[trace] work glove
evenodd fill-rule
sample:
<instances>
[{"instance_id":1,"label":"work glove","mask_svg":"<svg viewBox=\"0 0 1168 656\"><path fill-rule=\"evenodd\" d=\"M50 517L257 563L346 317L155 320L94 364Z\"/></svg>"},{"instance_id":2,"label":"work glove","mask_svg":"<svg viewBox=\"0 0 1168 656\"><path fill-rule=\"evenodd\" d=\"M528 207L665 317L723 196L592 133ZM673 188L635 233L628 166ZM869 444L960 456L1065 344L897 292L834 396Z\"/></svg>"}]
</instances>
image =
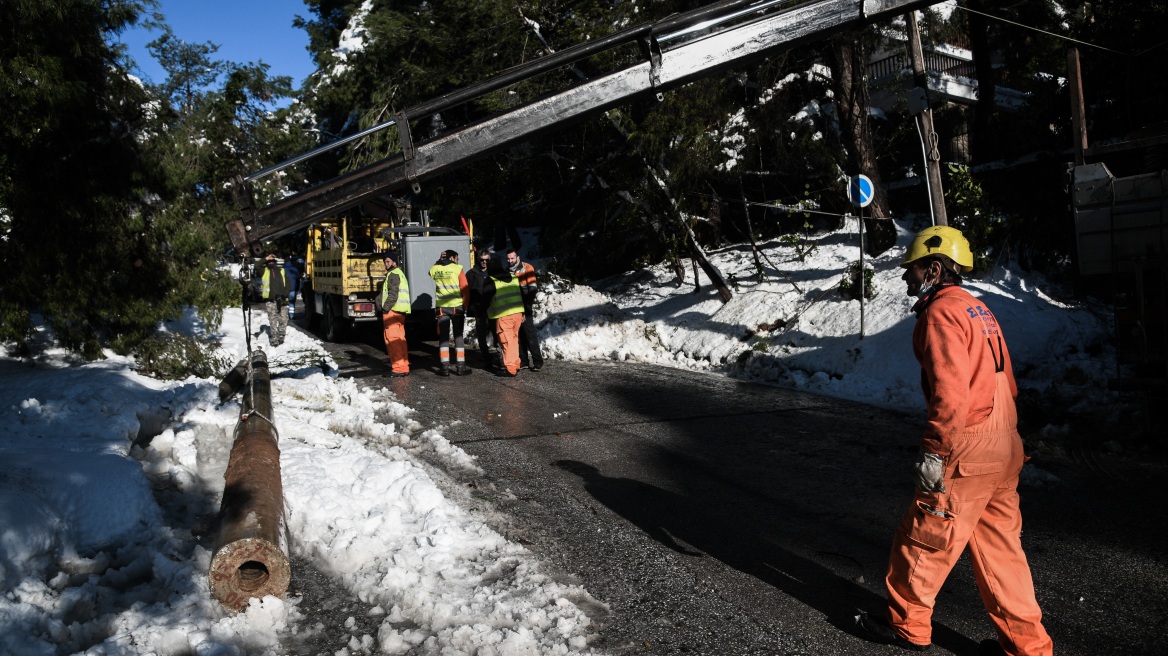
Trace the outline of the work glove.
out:
<instances>
[{"instance_id":1,"label":"work glove","mask_svg":"<svg viewBox=\"0 0 1168 656\"><path fill-rule=\"evenodd\" d=\"M943 458L939 455L921 450L914 465L915 482L917 489L925 493L947 493L943 482L944 468Z\"/></svg>"}]
</instances>

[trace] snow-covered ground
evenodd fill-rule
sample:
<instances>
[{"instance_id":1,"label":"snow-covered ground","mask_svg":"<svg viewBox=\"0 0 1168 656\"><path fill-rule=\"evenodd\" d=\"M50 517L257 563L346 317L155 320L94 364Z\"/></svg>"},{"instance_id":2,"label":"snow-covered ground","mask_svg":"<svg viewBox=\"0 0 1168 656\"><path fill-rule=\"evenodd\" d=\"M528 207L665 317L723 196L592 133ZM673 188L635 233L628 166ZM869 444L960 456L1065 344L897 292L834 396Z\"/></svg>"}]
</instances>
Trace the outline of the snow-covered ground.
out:
<instances>
[{"instance_id":1,"label":"snow-covered ground","mask_svg":"<svg viewBox=\"0 0 1168 656\"><path fill-rule=\"evenodd\" d=\"M913 233L902 225L898 245L875 259L865 256L864 265L873 269L873 297L862 303L842 297L838 288L847 267L860 259L857 219L852 218L842 231L814 237L801 247L814 249L800 261L792 248L773 243L760 244L764 276L760 283L749 244L725 248L708 254L736 290L733 298L724 305L704 274L700 291L695 294L691 269L680 288L672 271L664 265L638 271L594 285L598 290L577 287L546 295L537 311L543 346L555 357L566 359L605 358L644 361L679 367L718 370L732 375L884 407L924 410L919 384L919 369L910 348L913 297L907 297L899 263ZM984 277L965 280L964 286L987 303L1003 325L1021 388L1044 393L1050 391L1096 401L1107 377L1116 371L1107 320L1101 308L1061 299L1040 276L1005 265ZM1071 378L1083 391L1066 388Z\"/></svg>"},{"instance_id":2,"label":"snow-covered ground","mask_svg":"<svg viewBox=\"0 0 1168 656\"><path fill-rule=\"evenodd\" d=\"M47 336L33 357L0 357L0 654L282 654L294 636L321 630L298 610L298 597L254 599L243 613L226 612L211 596L207 576L212 555L206 517L217 512L239 403L218 404L218 379L162 382L137 374L132 360L114 356L97 363L81 363L52 346ZM269 355L291 552L337 580L370 606L380 628L375 635L353 634L335 654L384 653L511 655L587 653L594 630L583 608L597 603L584 588L552 580L531 552L493 532L480 513L443 494L442 476L476 470L476 463L436 430L424 430L387 390L368 390L335 375L336 366L314 338L292 329L282 347L268 349L266 335L251 340ZM859 257L855 220L845 230L812 238L815 248L799 262L792 249L772 242L764 247L764 280L758 281L749 247L729 247L710 256L737 288L733 300L723 305L707 280L698 294L662 266L636 271L592 288L558 282L546 285L536 314L551 367L556 359L618 359L708 370L888 407L923 410L909 341L912 319L897 264L907 241L874 261L876 296L864 304L842 298L836 288L846 266ZM1042 280L1006 266L966 285L993 308L1006 332L1022 388L1046 393L1072 379L1085 383L1081 401L1100 392L1100 378L1113 370L1105 321L1087 307L1059 301ZM213 335L224 361L237 362L247 353L243 315L235 309ZM196 319L169 328L200 334ZM267 322L257 311L253 330Z\"/></svg>"}]
</instances>

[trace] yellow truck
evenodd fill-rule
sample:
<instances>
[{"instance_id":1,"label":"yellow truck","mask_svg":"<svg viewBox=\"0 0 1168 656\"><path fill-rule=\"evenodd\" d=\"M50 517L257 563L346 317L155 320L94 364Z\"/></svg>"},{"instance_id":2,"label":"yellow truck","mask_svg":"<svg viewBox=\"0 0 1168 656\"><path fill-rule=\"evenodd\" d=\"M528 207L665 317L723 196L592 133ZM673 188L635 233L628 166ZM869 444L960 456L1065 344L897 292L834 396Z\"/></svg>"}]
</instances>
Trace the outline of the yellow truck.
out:
<instances>
[{"instance_id":1,"label":"yellow truck","mask_svg":"<svg viewBox=\"0 0 1168 656\"><path fill-rule=\"evenodd\" d=\"M381 324L374 300L380 292L386 272L382 253L390 250L398 253L398 264L406 275L410 290L412 310L408 322L412 328L434 325L434 283L428 271L444 250L456 250L464 267L471 267L470 236L451 229L412 223L397 226L392 219L357 215L349 215L320 221L309 226L305 264L305 276L301 292L310 328L323 324L324 336L329 341L341 341L351 329L362 323Z\"/></svg>"}]
</instances>

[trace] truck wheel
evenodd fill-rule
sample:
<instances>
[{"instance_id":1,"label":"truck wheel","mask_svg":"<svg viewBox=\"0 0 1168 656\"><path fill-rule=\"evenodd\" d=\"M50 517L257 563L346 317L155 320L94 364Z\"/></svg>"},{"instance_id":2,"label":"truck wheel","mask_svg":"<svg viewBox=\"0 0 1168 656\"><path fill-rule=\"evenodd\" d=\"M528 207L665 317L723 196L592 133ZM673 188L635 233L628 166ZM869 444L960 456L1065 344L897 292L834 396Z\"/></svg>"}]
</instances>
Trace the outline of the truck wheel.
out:
<instances>
[{"instance_id":1,"label":"truck wheel","mask_svg":"<svg viewBox=\"0 0 1168 656\"><path fill-rule=\"evenodd\" d=\"M338 342L344 339L347 333L347 320L342 317L337 317L331 303L326 307L325 316L325 340L331 342Z\"/></svg>"},{"instance_id":2,"label":"truck wheel","mask_svg":"<svg viewBox=\"0 0 1168 656\"><path fill-rule=\"evenodd\" d=\"M324 336L327 341L335 341L336 337L335 318L330 304L326 304L323 312L324 316L323 327L324 325Z\"/></svg>"}]
</instances>

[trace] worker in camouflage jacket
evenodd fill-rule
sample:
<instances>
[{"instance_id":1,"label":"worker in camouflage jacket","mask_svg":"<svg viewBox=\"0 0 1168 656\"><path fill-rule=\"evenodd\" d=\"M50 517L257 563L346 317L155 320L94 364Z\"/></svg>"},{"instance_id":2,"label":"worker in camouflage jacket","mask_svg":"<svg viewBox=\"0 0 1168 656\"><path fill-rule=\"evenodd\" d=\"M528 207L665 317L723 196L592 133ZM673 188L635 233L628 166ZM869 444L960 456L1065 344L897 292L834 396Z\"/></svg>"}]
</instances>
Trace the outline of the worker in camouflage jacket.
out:
<instances>
[{"instance_id":1,"label":"worker in camouflage jacket","mask_svg":"<svg viewBox=\"0 0 1168 656\"><path fill-rule=\"evenodd\" d=\"M272 347L280 346L285 338L289 318L287 306L289 283L285 269L274 253L269 253L264 260L257 280L253 280L253 290L264 304L269 321L269 342Z\"/></svg>"}]
</instances>

